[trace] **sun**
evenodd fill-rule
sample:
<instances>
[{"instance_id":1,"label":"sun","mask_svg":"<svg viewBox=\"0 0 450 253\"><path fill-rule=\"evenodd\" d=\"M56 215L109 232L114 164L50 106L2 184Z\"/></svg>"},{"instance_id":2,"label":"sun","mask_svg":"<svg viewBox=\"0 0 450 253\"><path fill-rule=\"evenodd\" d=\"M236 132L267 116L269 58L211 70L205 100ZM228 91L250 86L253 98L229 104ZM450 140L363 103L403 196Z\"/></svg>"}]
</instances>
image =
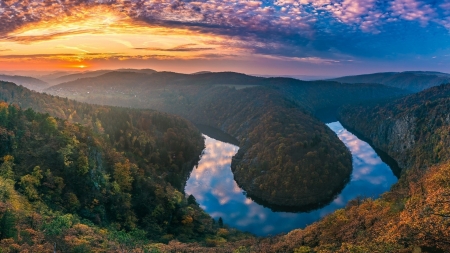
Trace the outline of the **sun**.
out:
<instances>
[{"instance_id":1,"label":"sun","mask_svg":"<svg viewBox=\"0 0 450 253\"><path fill-rule=\"evenodd\" d=\"M77 68L84 69L88 67L85 65L79 65L75 67Z\"/></svg>"}]
</instances>

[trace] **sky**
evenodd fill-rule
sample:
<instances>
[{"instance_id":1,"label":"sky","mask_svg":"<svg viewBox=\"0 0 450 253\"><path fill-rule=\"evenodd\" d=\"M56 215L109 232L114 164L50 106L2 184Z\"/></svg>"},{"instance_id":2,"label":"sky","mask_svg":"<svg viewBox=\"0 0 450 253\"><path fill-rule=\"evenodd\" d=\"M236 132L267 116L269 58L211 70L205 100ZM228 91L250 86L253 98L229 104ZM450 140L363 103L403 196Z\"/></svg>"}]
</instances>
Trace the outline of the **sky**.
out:
<instances>
[{"instance_id":1,"label":"sky","mask_svg":"<svg viewBox=\"0 0 450 253\"><path fill-rule=\"evenodd\" d=\"M388 71L399 71L416 70L450 72L450 0L265 0L261 1L235 0L21 0L0 0L0 71L25 70L51 71L58 70L82 71L99 69L142 68L189 73L200 71L233 71L251 74L280 75L337 76Z\"/></svg>"}]
</instances>

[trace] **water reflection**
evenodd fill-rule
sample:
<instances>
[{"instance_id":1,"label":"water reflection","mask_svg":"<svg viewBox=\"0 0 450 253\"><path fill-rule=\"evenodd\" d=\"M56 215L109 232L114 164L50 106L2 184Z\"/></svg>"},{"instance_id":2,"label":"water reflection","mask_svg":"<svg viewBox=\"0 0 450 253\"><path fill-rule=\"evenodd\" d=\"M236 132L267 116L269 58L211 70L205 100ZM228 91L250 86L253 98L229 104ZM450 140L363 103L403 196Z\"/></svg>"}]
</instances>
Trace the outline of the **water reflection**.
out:
<instances>
[{"instance_id":1,"label":"water reflection","mask_svg":"<svg viewBox=\"0 0 450 253\"><path fill-rule=\"evenodd\" d=\"M351 181L337 197L331 203L324 207L308 213L297 213L275 212L258 204L245 196L234 180L230 167L231 159L238 150L237 146L219 141L205 136L206 148L197 168L193 170L185 188L185 192L194 196L202 208L214 218L222 217L225 223L233 227L259 235L276 234L289 231L296 228L301 228L321 218L337 209L344 207L348 201L358 196L371 197L377 197L382 193L388 190L392 184L396 182L396 178L388 166L382 162L371 146L360 140L354 135L342 127L339 122L334 122L327 125L332 129L349 149L353 157L353 169Z\"/></svg>"}]
</instances>

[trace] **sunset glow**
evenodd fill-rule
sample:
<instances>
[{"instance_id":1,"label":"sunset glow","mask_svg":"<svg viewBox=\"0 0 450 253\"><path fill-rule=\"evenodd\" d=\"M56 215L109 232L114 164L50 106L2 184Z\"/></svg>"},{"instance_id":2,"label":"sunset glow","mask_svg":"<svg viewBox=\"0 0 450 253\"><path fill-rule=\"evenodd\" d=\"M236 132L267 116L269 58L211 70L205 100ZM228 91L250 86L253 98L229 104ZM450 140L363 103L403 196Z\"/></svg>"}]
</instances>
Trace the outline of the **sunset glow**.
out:
<instances>
[{"instance_id":1,"label":"sunset glow","mask_svg":"<svg viewBox=\"0 0 450 253\"><path fill-rule=\"evenodd\" d=\"M386 70L395 71L421 69L425 66L430 70L445 71L450 61L450 50L445 46L450 39L447 5L414 1L397 0L385 6L373 1L353 1L351 5L346 1L331 0L309 1L271 1L267 2L231 0L217 2L212 0L197 2L155 1L102 1L98 0L82 1L31 0L27 1L1 1L0 6L0 68L7 70L23 69L44 70L67 69L83 69L82 65L94 69L108 69L126 67L149 68L182 72L190 72L206 70L217 71L229 70L248 73L329 75ZM412 43L421 40L420 44Z\"/></svg>"}]
</instances>

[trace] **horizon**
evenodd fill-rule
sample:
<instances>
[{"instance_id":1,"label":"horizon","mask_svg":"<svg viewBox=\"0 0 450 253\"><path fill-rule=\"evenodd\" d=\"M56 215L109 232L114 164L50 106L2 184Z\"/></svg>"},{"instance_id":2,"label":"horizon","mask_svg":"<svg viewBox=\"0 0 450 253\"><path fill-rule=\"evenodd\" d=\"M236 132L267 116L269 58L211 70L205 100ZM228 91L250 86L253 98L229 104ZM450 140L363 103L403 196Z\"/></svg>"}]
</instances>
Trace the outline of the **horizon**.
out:
<instances>
[{"instance_id":1,"label":"horizon","mask_svg":"<svg viewBox=\"0 0 450 253\"><path fill-rule=\"evenodd\" d=\"M227 70L219 71L214 71L204 70L193 72L188 72L186 73L168 70L157 70L149 68L111 68L107 69L97 69L89 70L91 69L73 70L16 70L0 71L0 75L18 76L31 77L38 79L45 76L60 73L64 73L63 76L75 74L79 74L92 72L99 71L111 71L120 72L120 70L146 70L144 69L154 70L157 72L167 72L190 75L191 74L196 74L201 72L218 73L235 73L244 74L250 76L260 77L267 78L274 77L291 78L303 80L307 81L322 80L351 76L367 75L387 73L397 73L420 72L426 72L435 73L450 74L450 73L438 71L411 70L401 71L395 71L373 72L362 73L346 75L314 75L286 74L269 74L247 73Z\"/></svg>"}]
</instances>

